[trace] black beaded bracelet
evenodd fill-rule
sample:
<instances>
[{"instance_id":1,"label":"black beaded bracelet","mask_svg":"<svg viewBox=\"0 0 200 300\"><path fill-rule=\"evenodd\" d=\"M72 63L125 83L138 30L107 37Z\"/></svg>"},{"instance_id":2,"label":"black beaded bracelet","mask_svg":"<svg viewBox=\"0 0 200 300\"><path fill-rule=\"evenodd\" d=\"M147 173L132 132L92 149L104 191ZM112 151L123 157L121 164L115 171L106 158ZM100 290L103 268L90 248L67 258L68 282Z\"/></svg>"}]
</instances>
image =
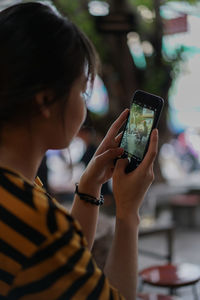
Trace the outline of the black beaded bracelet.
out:
<instances>
[{"instance_id":1,"label":"black beaded bracelet","mask_svg":"<svg viewBox=\"0 0 200 300\"><path fill-rule=\"evenodd\" d=\"M84 193L80 193L78 189L78 185L76 182L75 194L77 194L81 200L84 200L86 202L99 206L103 205L104 201L104 199L103 195L100 195L100 199L98 199L90 195Z\"/></svg>"}]
</instances>

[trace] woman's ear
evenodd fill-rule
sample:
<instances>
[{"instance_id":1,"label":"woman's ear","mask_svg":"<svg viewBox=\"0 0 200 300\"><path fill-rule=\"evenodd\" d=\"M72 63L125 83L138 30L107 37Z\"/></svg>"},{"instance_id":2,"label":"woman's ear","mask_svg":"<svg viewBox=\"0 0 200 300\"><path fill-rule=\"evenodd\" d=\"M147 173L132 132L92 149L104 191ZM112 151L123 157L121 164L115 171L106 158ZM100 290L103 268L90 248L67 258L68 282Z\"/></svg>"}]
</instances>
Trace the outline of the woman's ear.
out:
<instances>
[{"instance_id":1,"label":"woman's ear","mask_svg":"<svg viewBox=\"0 0 200 300\"><path fill-rule=\"evenodd\" d=\"M42 92L37 93L35 97L36 105L37 105L40 112L43 116L44 117L47 119L51 116L50 106L49 103L50 103L52 98L52 94L51 93L46 91L42 91Z\"/></svg>"}]
</instances>

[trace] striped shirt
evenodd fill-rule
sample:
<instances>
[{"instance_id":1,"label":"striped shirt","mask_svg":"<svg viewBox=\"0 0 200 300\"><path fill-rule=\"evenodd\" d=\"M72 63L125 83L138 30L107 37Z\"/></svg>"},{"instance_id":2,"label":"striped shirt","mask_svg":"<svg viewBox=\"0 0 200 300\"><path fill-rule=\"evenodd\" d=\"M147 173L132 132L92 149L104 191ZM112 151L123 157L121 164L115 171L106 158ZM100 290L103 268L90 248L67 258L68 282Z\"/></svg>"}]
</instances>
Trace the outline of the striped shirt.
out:
<instances>
[{"instance_id":1,"label":"striped shirt","mask_svg":"<svg viewBox=\"0 0 200 300\"><path fill-rule=\"evenodd\" d=\"M96 265L87 246L86 240L79 224L56 200L49 196L36 179L34 186L20 175L10 170L6 169L0 168L0 300L6 299L35 300L65 300L69 299L80 300L85 299L92 300L99 299L103 300L110 299L123 299L115 288L111 286L101 270Z\"/></svg>"}]
</instances>

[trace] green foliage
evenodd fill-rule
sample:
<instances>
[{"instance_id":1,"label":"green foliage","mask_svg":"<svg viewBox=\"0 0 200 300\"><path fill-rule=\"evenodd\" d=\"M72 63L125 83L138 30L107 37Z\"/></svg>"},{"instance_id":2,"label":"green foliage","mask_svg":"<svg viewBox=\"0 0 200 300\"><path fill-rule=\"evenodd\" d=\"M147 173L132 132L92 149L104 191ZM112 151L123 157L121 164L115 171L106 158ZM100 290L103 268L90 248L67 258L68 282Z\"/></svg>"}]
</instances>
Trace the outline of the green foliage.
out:
<instances>
[{"instance_id":1,"label":"green foliage","mask_svg":"<svg viewBox=\"0 0 200 300\"><path fill-rule=\"evenodd\" d=\"M144 5L145 6L151 10L153 9L153 1L145 0L128 0L129 4L133 5L133 7L136 7L140 5Z\"/></svg>"},{"instance_id":2,"label":"green foliage","mask_svg":"<svg viewBox=\"0 0 200 300\"><path fill-rule=\"evenodd\" d=\"M87 1L83 3L85 1L70 0L72 1L60 0L55 0L54 3L58 9L59 10L79 27L92 41L97 49L101 56L104 56L105 52L102 46L102 41L100 36L96 31L95 26L94 19L89 13L87 7Z\"/></svg>"},{"instance_id":3,"label":"green foliage","mask_svg":"<svg viewBox=\"0 0 200 300\"><path fill-rule=\"evenodd\" d=\"M170 85L173 79L178 75L179 71L180 62L184 59L183 53L185 49L179 48L173 55L173 57L168 57L164 51L159 54L161 58L159 62L156 60L156 56L158 56L158 49L154 49L155 51L154 55L146 58L147 65L146 69L140 72L140 85L143 89L153 93L162 95L163 91L168 89L166 88L171 86ZM156 24L155 14L153 19L148 21L143 18L142 17L138 18L138 32L140 36L141 41L147 40L155 46L155 43L158 47L158 39L160 39L160 43L162 43L162 35L159 34L160 29ZM142 6L146 6L150 11L154 12L156 0L128 0L130 5L132 5L135 7ZM157 0L157 4L162 5L174 0ZM191 4L195 4L198 0L188 0L184 2L187 2Z\"/></svg>"},{"instance_id":4,"label":"green foliage","mask_svg":"<svg viewBox=\"0 0 200 300\"><path fill-rule=\"evenodd\" d=\"M163 54L159 65L156 61L156 54L146 58L147 62L147 68L141 71L140 77L141 79L139 85L144 89L156 94L162 94L162 91L167 84L166 83L173 79L173 77L177 76L179 62L182 58L180 51L178 51L173 58L164 56ZM60 11L76 24L80 28L85 32L88 37L92 40L98 51L103 62L106 61L107 45L105 45L101 36L96 30L95 25L95 18L89 14L87 5L89 0L84 0L80 1L74 0L55 0L51 2L53 2ZM145 21L142 17L137 17L137 30L139 34L142 41L147 40L151 43L155 42L155 36L157 36L156 32L160 29L155 27L155 16L152 20L152 22ZM142 5L146 7L153 12L156 0L128 0L126 1L134 8ZM174 0L157 0L161 5ZM186 2L193 4L197 2L197 0L187 0ZM106 2L108 2L112 5L112 0Z\"/></svg>"}]
</instances>

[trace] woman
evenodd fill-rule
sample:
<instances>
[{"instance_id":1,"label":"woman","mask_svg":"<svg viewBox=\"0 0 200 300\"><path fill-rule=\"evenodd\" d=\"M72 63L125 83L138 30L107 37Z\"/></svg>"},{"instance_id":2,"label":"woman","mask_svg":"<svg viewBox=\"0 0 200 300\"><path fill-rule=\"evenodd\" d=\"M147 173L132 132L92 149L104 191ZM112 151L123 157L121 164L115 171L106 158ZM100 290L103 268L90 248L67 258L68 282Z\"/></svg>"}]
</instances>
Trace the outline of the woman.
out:
<instances>
[{"instance_id":1,"label":"woman","mask_svg":"<svg viewBox=\"0 0 200 300\"><path fill-rule=\"evenodd\" d=\"M114 169L113 161L124 152L118 146L120 136L118 132L128 115L128 110L124 111L112 125L81 178L76 190L71 215L45 192L36 176L38 168L46 151L50 149L58 149L67 147L80 128L85 118L86 112L84 96L88 80L92 84L95 74L95 53L91 44L76 26L48 6L37 3L27 3L13 6L0 13L0 156L0 299L49 299L136 299L137 271L137 236L139 221L138 209L146 191L153 180L153 163L157 150L157 130L152 133L149 150L143 162L134 172L128 174L124 172L128 160L119 159ZM102 184L113 177L113 188L116 204L116 230L104 272L97 268L90 253L94 238L99 207L103 200L99 198Z\"/></svg>"}]
</instances>

